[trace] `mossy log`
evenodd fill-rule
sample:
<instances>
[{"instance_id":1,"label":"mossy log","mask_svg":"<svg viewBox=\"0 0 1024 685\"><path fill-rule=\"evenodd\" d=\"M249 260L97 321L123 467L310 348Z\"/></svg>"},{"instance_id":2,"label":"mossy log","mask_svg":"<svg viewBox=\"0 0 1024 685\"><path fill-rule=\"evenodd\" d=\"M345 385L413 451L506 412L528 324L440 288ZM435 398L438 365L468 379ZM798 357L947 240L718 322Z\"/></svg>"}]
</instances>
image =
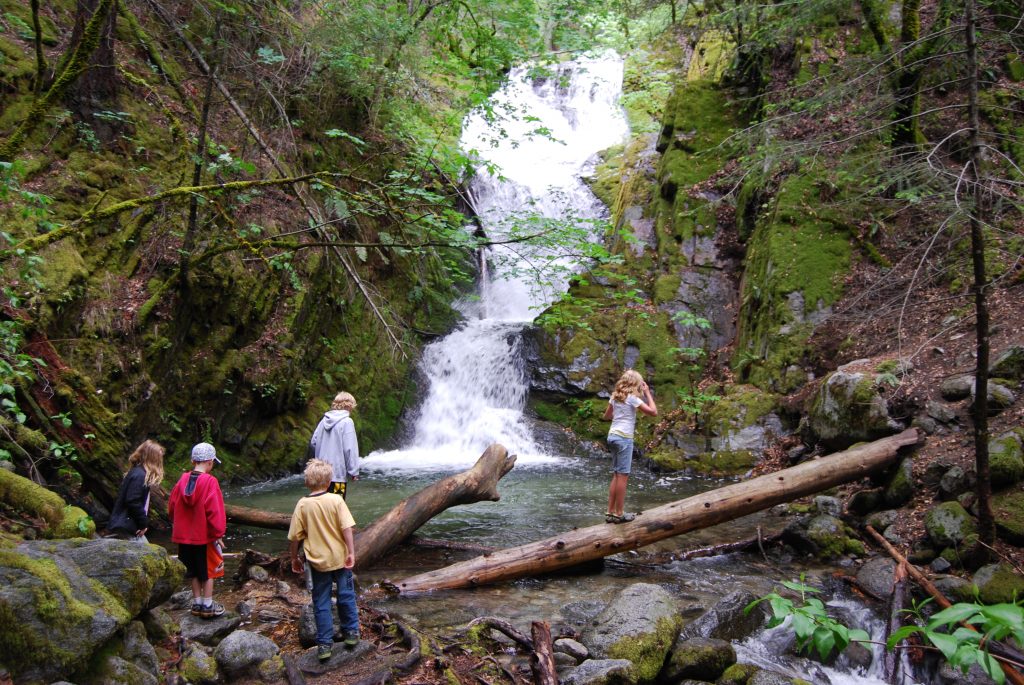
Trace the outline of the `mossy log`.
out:
<instances>
[{"instance_id":1,"label":"mossy log","mask_svg":"<svg viewBox=\"0 0 1024 685\"><path fill-rule=\"evenodd\" d=\"M514 466L516 458L498 443L487 448L471 469L451 476L430 485L400 502L386 514L355 535L356 569L369 567L385 553L410 536L427 521L450 507L482 501L498 501L500 497L496 485ZM291 515L264 511L233 505L225 505L228 521L236 524L288 530Z\"/></svg>"},{"instance_id":2,"label":"mossy log","mask_svg":"<svg viewBox=\"0 0 1024 685\"><path fill-rule=\"evenodd\" d=\"M86 513L78 507L68 506L59 495L28 479L0 468L0 501L23 515L45 522L46 527L43 531L46 536L56 538L91 537L95 532L95 525Z\"/></svg>"},{"instance_id":3,"label":"mossy log","mask_svg":"<svg viewBox=\"0 0 1024 685\"><path fill-rule=\"evenodd\" d=\"M534 575L544 574L643 546L690 531L704 528L863 477L894 463L901 449L918 443L922 436L915 428L902 433L803 464L664 505L644 512L631 523L598 525L576 530L525 545L507 549L384 585L388 591L405 595L437 590L479 586Z\"/></svg>"}]
</instances>

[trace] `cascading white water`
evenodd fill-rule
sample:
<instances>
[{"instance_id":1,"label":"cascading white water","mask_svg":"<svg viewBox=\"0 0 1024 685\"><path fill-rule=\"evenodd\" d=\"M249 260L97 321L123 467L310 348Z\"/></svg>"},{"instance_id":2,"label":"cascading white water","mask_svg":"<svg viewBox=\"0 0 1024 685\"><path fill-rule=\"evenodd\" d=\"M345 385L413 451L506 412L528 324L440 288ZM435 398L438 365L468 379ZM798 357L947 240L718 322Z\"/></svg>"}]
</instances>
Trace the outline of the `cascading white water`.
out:
<instances>
[{"instance_id":1,"label":"cascading white water","mask_svg":"<svg viewBox=\"0 0 1024 685\"><path fill-rule=\"evenodd\" d=\"M559 66L545 79L530 79L526 67L513 70L506 85L490 99L491 118L474 112L465 121L461 146L480 158L478 172L469 186L470 196L489 238L506 237L512 222L526 220L527 215L584 221L603 217L607 211L581 180L597 152L623 141L628 129L619 103L623 66L619 57L581 58ZM363 463L365 469L388 471L398 469L433 470L462 468L474 462L486 446L498 441L518 456L518 465L550 461L557 458L541 454L522 415L528 391L528 376L520 354L520 333L525 326L566 288L565 280L542 284L522 272L531 263L546 257L518 246L495 246L485 255L488 268L482 269L479 296L458 305L468 320L460 329L425 348L420 368L429 385L408 447L396 451L375 453Z\"/></svg>"}]
</instances>

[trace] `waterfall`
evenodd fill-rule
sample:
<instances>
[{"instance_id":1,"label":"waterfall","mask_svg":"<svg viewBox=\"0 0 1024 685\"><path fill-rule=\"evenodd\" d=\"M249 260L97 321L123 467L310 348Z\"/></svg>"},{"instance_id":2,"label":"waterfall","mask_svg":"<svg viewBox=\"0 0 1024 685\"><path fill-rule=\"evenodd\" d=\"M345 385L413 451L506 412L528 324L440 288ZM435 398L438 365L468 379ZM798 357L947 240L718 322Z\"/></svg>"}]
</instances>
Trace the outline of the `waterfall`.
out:
<instances>
[{"instance_id":1,"label":"waterfall","mask_svg":"<svg viewBox=\"0 0 1024 685\"><path fill-rule=\"evenodd\" d=\"M542 283L524 268L554 256L512 245L487 248L477 296L457 304L467 320L456 331L426 347L419 368L428 385L407 447L396 451L375 453L363 463L366 469L391 471L397 469L428 470L460 469L472 464L489 444L499 442L518 455L517 464L548 463L559 458L541 454L523 414L528 392L529 375L521 355L521 332L545 306L554 301L567 287L567 275ZM467 191L490 239L507 237L513 224L534 217L585 222L607 216L607 210L580 179L590 170L597 152L623 141L628 130L619 102L623 68L617 56L578 59L552 68L543 78L531 78L527 66L513 70L506 85L489 100L490 117L476 111L466 118L460 146L479 159L478 169Z\"/></svg>"}]
</instances>

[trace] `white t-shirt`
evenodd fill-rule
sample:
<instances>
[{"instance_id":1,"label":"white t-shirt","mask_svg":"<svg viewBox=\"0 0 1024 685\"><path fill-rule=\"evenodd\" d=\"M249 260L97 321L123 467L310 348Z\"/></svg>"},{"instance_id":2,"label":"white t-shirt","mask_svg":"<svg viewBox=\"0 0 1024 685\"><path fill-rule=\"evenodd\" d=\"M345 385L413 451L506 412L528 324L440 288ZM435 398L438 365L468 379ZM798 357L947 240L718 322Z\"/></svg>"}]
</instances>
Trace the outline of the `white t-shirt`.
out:
<instances>
[{"instance_id":1,"label":"white t-shirt","mask_svg":"<svg viewBox=\"0 0 1024 685\"><path fill-rule=\"evenodd\" d=\"M609 435L615 435L632 440L635 426L637 407L643 404L643 400L634 395L628 395L623 402L618 402L610 399L609 403L612 407L613 411L611 425L609 431Z\"/></svg>"}]
</instances>

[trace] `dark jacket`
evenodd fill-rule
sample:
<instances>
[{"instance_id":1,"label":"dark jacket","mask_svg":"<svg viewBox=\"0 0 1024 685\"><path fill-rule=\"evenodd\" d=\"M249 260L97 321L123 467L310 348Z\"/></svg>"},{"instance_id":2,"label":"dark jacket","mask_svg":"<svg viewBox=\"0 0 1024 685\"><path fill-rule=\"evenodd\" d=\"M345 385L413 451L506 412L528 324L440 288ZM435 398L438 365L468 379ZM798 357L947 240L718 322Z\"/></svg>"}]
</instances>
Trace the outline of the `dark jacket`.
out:
<instances>
[{"instance_id":1,"label":"dark jacket","mask_svg":"<svg viewBox=\"0 0 1024 685\"><path fill-rule=\"evenodd\" d=\"M108 530L119 533L134 534L139 530L147 528L149 524L146 506L150 490L145 483L146 473L142 466L136 465L130 469L121 482L116 500L112 509L108 525Z\"/></svg>"}]
</instances>

